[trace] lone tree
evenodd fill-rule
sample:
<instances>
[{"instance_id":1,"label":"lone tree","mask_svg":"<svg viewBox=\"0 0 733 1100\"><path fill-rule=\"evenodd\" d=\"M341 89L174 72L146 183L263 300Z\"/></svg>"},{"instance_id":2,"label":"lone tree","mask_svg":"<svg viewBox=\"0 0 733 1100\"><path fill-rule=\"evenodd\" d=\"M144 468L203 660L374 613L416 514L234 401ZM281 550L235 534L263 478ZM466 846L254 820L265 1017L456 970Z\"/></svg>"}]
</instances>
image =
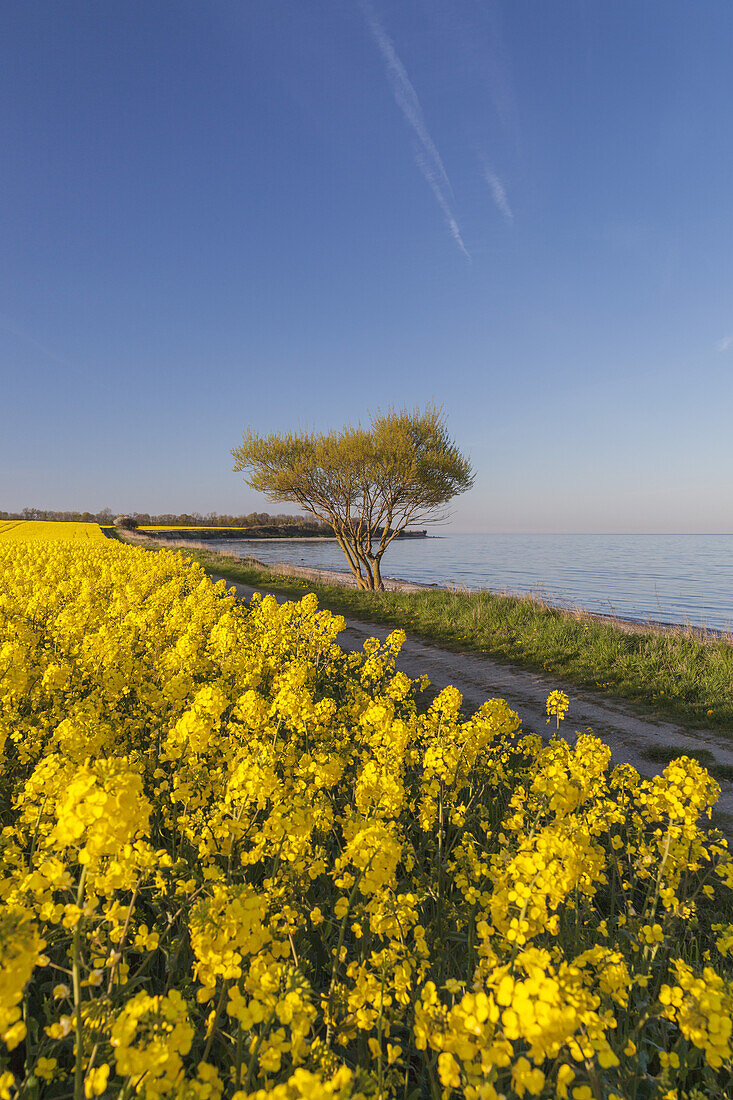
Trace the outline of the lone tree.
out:
<instances>
[{"instance_id":1,"label":"lone tree","mask_svg":"<svg viewBox=\"0 0 733 1100\"><path fill-rule=\"evenodd\" d=\"M242 445L232 449L235 471L245 471L245 483L274 501L294 502L331 526L360 589L383 590L380 561L389 545L408 525L443 520L443 508L452 498L470 488L474 481L470 463L449 438L441 412L432 405L424 411L392 410L372 417L370 429L348 427L325 434L312 433L259 435L250 428L244 433Z\"/></svg>"}]
</instances>

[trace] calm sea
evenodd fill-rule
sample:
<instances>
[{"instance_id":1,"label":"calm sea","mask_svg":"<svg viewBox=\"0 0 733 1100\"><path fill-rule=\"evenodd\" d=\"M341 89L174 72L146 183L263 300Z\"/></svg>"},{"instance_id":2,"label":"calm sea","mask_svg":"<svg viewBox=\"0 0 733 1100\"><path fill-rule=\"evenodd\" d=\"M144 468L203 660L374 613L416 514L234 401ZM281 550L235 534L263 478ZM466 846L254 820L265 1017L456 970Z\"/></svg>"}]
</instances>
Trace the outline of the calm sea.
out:
<instances>
[{"instance_id":1,"label":"calm sea","mask_svg":"<svg viewBox=\"0 0 733 1100\"><path fill-rule=\"evenodd\" d=\"M689 624L725 630L733 630L733 535L655 535L445 534L439 537L395 541L384 555L383 576L431 584L538 594L554 603L641 621ZM266 562L281 562L346 571L347 565L335 542L225 540L212 545Z\"/></svg>"}]
</instances>

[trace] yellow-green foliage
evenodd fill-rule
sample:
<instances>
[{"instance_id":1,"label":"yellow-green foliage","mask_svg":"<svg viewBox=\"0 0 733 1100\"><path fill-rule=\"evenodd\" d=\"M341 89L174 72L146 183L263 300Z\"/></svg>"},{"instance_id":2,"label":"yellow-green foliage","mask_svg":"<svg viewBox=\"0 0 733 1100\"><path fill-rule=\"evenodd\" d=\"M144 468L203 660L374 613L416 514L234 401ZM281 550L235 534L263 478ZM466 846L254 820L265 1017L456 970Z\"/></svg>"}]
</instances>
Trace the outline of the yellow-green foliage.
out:
<instances>
[{"instance_id":1,"label":"yellow-green foliage","mask_svg":"<svg viewBox=\"0 0 733 1100\"><path fill-rule=\"evenodd\" d=\"M95 523L38 521L26 520L0 520L0 543L11 542L47 542L72 541L77 542L104 541L105 537L100 527Z\"/></svg>"},{"instance_id":2,"label":"yellow-green foliage","mask_svg":"<svg viewBox=\"0 0 733 1100\"><path fill-rule=\"evenodd\" d=\"M152 554L120 544L73 546L40 543L0 547L0 1097L164 1097L287 1100L328 1097L554 1097L593 1100L729 1096L733 1002L730 911L733 863L721 834L701 829L719 790L699 764L683 757L650 782L625 765L610 770L608 748L587 732L572 743L523 734L518 717L498 699L464 720L458 691L446 688L423 714L415 701L423 685L394 670L403 632L348 656L335 643L344 621L318 609L314 596L279 607L272 597L255 601L250 611L175 552ZM547 708L559 724L567 702L558 693Z\"/></svg>"}]
</instances>

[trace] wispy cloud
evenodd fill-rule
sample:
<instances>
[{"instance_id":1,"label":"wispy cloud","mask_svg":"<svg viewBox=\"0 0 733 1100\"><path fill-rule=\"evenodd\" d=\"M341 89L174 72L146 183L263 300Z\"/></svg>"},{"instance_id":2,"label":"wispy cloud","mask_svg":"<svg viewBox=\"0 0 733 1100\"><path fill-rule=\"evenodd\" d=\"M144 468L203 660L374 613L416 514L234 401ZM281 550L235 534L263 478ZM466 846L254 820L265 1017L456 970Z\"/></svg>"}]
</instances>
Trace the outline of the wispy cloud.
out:
<instances>
[{"instance_id":1,"label":"wispy cloud","mask_svg":"<svg viewBox=\"0 0 733 1100\"><path fill-rule=\"evenodd\" d=\"M506 43L503 28L501 7L497 0L490 0L485 9L488 27L487 57L488 61L487 72L492 103L499 119L506 132L516 140L519 134L518 116L510 56Z\"/></svg>"},{"instance_id":2,"label":"wispy cloud","mask_svg":"<svg viewBox=\"0 0 733 1100\"><path fill-rule=\"evenodd\" d=\"M453 195L452 188L439 153L428 129L418 96L396 51L393 43L380 23L369 0L361 0L361 6L366 22L382 56L395 100L416 139L416 158L418 166L431 189L442 211L452 237L465 256L470 259L451 205Z\"/></svg>"},{"instance_id":3,"label":"wispy cloud","mask_svg":"<svg viewBox=\"0 0 733 1100\"><path fill-rule=\"evenodd\" d=\"M441 42L449 44L460 59L460 68L456 74L483 102L488 101L493 109L493 114L514 146L521 145L521 129L514 85L512 61L503 27L502 7L512 7L499 0L421 0L420 8L427 12ZM488 112L481 111L480 120L485 128L488 123Z\"/></svg>"},{"instance_id":4,"label":"wispy cloud","mask_svg":"<svg viewBox=\"0 0 733 1100\"><path fill-rule=\"evenodd\" d=\"M488 185L495 203L500 212L508 221L513 222L514 216L509 203L503 183L500 179L488 166L484 166L483 171L483 175Z\"/></svg>"},{"instance_id":5,"label":"wispy cloud","mask_svg":"<svg viewBox=\"0 0 733 1100\"><path fill-rule=\"evenodd\" d=\"M733 334L727 335L717 342L716 346L718 351L724 352L730 349L733 345Z\"/></svg>"}]
</instances>

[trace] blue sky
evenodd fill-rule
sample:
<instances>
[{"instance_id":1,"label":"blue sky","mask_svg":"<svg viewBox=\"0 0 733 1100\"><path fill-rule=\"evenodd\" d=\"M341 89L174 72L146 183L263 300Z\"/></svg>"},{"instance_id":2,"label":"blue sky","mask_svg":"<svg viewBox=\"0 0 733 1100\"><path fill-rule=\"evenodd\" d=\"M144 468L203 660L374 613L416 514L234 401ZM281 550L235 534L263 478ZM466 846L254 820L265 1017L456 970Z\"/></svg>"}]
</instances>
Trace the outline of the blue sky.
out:
<instances>
[{"instance_id":1,"label":"blue sky","mask_svg":"<svg viewBox=\"0 0 733 1100\"><path fill-rule=\"evenodd\" d=\"M733 7L728 0L605 0L378 0L312 4L297 0L64 0L5 0L0 9L0 217L0 365L3 399L0 438L0 507L243 512L270 507L232 472L230 451L250 423L261 430L338 427L389 405L443 405L453 438L473 457L476 487L455 503L452 529L482 531L733 531L733 188Z\"/></svg>"}]
</instances>

